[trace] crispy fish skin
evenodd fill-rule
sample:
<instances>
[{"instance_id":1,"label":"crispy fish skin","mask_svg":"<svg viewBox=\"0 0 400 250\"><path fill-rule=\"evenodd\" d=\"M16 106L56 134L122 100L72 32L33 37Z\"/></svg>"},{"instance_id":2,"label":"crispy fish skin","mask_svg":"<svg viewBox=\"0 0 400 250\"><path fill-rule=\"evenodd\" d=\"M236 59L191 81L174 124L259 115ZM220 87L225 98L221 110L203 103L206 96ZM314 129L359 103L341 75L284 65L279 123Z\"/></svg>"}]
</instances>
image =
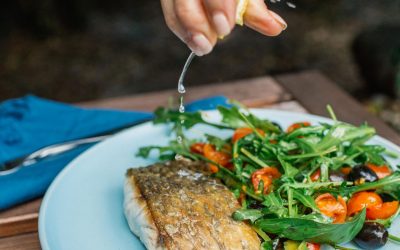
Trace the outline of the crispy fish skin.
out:
<instances>
[{"instance_id":1,"label":"crispy fish skin","mask_svg":"<svg viewBox=\"0 0 400 250\"><path fill-rule=\"evenodd\" d=\"M182 161L172 161L162 164L155 164L145 168L128 169L126 176L126 180L124 189L125 195L124 205L126 218L133 233L137 235L148 249L169 249L174 250L199 249L237 249L256 250L260 249L260 241L256 233L246 223L234 221L231 216L233 212L240 208L238 202L230 190L217 180L209 176L205 163Z\"/></svg>"}]
</instances>

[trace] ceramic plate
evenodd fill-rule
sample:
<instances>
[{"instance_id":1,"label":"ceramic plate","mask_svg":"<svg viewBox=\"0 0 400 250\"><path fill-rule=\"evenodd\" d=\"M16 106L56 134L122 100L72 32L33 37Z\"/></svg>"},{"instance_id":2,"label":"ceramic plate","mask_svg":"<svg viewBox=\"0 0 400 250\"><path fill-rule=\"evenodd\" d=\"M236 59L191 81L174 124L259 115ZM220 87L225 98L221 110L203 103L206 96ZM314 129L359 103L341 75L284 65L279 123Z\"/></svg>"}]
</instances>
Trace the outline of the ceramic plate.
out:
<instances>
[{"instance_id":1,"label":"ceramic plate","mask_svg":"<svg viewBox=\"0 0 400 250\"><path fill-rule=\"evenodd\" d=\"M157 161L156 155L149 159L138 158L134 155L140 147L148 145L166 145L171 138L168 125L154 125L150 123L145 123L122 132L107 140L93 147L81 155L72 162L60 173L47 191L40 210L39 223L39 233L41 245L44 250L92 250L120 250L145 249L139 240L130 231L123 213L123 184L125 171L131 167L145 166ZM302 121L309 121L313 123L324 122L332 122L331 120L313 115L270 110L251 110L257 116L278 122L284 128L295 122ZM198 137L204 132L221 136L229 136L230 132L198 125L189 131L189 136ZM383 138L377 136L372 139L371 143L383 145L390 150L400 153L400 148ZM204 112L207 119L217 122L221 119L216 111ZM391 228L392 233L400 236L400 223L398 219ZM392 249L399 247L388 243L384 249ZM392 165L400 162L391 160Z\"/></svg>"}]
</instances>

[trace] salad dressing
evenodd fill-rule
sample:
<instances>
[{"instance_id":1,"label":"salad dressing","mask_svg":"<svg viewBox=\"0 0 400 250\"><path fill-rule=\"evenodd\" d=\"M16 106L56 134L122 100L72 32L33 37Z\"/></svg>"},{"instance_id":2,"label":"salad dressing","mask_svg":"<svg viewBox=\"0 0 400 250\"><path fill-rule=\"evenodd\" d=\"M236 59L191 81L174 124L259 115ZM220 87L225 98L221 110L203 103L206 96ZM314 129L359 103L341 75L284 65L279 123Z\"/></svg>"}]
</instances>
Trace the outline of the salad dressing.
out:
<instances>
[{"instance_id":1,"label":"salad dressing","mask_svg":"<svg viewBox=\"0 0 400 250\"><path fill-rule=\"evenodd\" d=\"M178 85L177 89L179 94L179 107L178 109L180 113L184 113L185 112L184 99L184 95L186 91L184 84L184 80L188 69L191 63L195 56L195 52L191 52L186 61L178 81ZM178 134L176 139L179 144L181 144L183 140L183 138L179 135ZM176 161L177 160L183 159L181 155L177 154L175 157ZM182 124L185 122L184 119L181 119L180 122Z\"/></svg>"}]
</instances>

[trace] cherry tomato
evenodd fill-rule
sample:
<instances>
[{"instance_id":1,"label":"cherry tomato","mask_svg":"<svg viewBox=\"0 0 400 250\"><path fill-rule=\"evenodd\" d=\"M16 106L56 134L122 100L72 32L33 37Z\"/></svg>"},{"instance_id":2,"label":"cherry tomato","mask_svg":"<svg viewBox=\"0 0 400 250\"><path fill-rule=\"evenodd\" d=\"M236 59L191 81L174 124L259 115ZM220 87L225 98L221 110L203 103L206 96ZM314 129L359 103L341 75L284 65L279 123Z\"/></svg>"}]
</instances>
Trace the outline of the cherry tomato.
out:
<instances>
[{"instance_id":1,"label":"cherry tomato","mask_svg":"<svg viewBox=\"0 0 400 250\"><path fill-rule=\"evenodd\" d=\"M277 168L273 167L266 167L253 172L251 178L254 189L257 193L262 193L258 189L261 179L263 182L264 187L263 190L264 195L270 191L270 187L272 183L273 179L279 178L281 175Z\"/></svg>"},{"instance_id":2,"label":"cherry tomato","mask_svg":"<svg viewBox=\"0 0 400 250\"><path fill-rule=\"evenodd\" d=\"M320 250L320 244L307 242L306 247L307 245L308 250Z\"/></svg>"},{"instance_id":3,"label":"cherry tomato","mask_svg":"<svg viewBox=\"0 0 400 250\"><path fill-rule=\"evenodd\" d=\"M363 191L357 193L352 196L347 205L348 207L347 216L351 216L359 212L365 207L367 208L367 214L369 208L382 205L382 200L380 196L374 192L372 192Z\"/></svg>"},{"instance_id":4,"label":"cherry tomato","mask_svg":"<svg viewBox=\"0 0 400 250\"><path fill-rule=\"evenodd\" d=\"M300 123L295 123L288 127L287 129L287 133L290 133L300 128L305 127L311 126L311 123L309 122L298 122Z\"/></svg>"},{"instance_id":5,"label":"cherry tomato","mask_svg":"<svg viewBox=\"0 0 400 250\"><path fill-rule=\"evenodd\" d=\"M240 192L240 194L238 200L241 206L242 204L243 206L243 202L244 202L246 198L246 194L244 192Z\"/></svg>"},{"instance_id":6,"label":"cherry tomato","mask_svg":"<svg viewBox=\"0 0 400 250\"><path fill-rule=\"evenodd\" d=\"M271 145L272 144L277 144L278 142L279 141L273 139L269 141Z\"/></svg>"},{"instance_id":7,"label":"cherry tomato","mask_svg":"<svg viewBox=\"0 0 400 250\"><path fill-rule=\"evenodd\" d=\"M333 223L337 224L338 223L344 223L346 218L347 211L347 207L346 203L342 197L338 196L337 200L332 194L327 193L320 195L315 199L315 201L321 213L333 219Z\"/></svg>"},{"instance_id":8,"label":"cherry tomato","mask_svg":"<svg viewBox=\"0 0 400 250\"><path fill-rule=\"evenodd\" d=\"M248 135L253 133L254 132L253 129L246 127L242 127L244 128L240 128L236 129L232 137L232 143L234 143L244 137ZM265 133L264 131L260 129L256 129L261 135L265 135Z\"/></svg>"},{"instance_id":9,"label":"cherry tomato","mask_svg":"<svg viewBox=\"0 0 400 250\"><path fill-rule=\"evenodd\" d=\"M395 214L399 207L399 201L393 201L391 202L385 202L379 205L371 207L367 209L367 213L366 215L367 219L371 220L382 219L386 219L390 217Z\"/></svg>"},{"instance_id":10,"label":"cherry tomato","mask_svg":"<svg viewBox=\"0 0 400 250\"><path fill-rule=\"evenodd\" d=\"M204 149L205 143L195 143L190 146L190 151L194 153L201 154L203 155L204 153Z\"/></svg>"},{"instance_id":11,"label":"cherry tomato","mask_svg":"<svg viewBox=\"0 0 400 250\"><path fill-rule=\"evenodd\" d=\"M219 151L216 150L215 146L214 146L210 144L205 144L203 148L204 156L208 159L216 163L225 167L229 166L231 158L231 155L225 152ZM213 164L209 164L210 168L210 171L214 173L218 172L218 168L217 166Z\"/></svg>"},{"instance_id":12,"label":"cherry tomato","mask_svg":"<svg viewBox=\"0 0 400 250\"><path fill-rule=\"evenodd\" d=\"M320 169L317 169L310 177L310 179L314 182L318 181L320 178L321 173Z\"/></svg>"},{"instance_id":13,"label":"cherry tomato","mask_svg":"<svg viewBox=\"0 0 400 250\"><path fill-rule=\"evenodd\" d=\"M391 175L392 171L389 167L385 165L379 166L369 163L366 164L368 168L375 172L379 179L386 177L390 175Z\"/></svg>"}]
</instances>

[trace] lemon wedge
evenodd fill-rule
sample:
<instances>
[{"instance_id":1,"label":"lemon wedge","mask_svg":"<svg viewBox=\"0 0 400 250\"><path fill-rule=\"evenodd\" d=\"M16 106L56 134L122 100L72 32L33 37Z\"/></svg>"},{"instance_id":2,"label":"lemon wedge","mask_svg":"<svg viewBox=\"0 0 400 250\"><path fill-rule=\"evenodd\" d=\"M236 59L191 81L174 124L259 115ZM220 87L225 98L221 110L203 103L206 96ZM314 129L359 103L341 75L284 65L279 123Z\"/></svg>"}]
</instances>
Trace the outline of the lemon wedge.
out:
<instances>
[{"instance_id":1,"label":"lemon wedge","mask_svg":"<svg viewBox=\"0 0 400 250\"><path fill-rule=\"evenodd\" d=\"M236 18L236 24L243 26L243 17L246 11L249 0L237 0Z\"/></svg>"}]
</instances>

